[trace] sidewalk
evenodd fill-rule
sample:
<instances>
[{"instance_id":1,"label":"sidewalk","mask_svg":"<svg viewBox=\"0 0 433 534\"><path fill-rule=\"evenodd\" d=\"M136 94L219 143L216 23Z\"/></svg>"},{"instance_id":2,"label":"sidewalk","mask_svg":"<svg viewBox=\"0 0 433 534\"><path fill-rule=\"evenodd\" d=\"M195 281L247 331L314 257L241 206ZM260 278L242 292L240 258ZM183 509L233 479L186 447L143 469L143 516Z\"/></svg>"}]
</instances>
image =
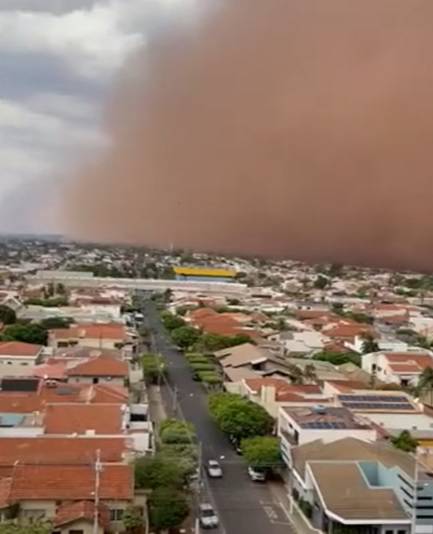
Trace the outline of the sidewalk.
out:
<instances>
[{"instance_id":1,"label":"sidewalk","mask_svg":"<svg viewBox=\"0 0 433 534\"><path fill-rule=\"evenodd\" d=\"M296 503L288 496L286 487L283 483L273 482L268 482L271 492L277 501L279 502L292 526L294 531L298 534L322 534L320 530L313 528L300 510Z\"/></svg>"},{"instance_id":2,"label":"sidewalk","mask_svg":"<svg viewBox=\"0 0 433 534\"><path fill-rule=\"evenodd\" d=\"M167 415L164 406L160 389L160 387L155 385L156 386L148 386L147 392L148 394L149 409L150 417L151 421L158 427L159 423L167 418Z\"/></svg>"}]
</instances>

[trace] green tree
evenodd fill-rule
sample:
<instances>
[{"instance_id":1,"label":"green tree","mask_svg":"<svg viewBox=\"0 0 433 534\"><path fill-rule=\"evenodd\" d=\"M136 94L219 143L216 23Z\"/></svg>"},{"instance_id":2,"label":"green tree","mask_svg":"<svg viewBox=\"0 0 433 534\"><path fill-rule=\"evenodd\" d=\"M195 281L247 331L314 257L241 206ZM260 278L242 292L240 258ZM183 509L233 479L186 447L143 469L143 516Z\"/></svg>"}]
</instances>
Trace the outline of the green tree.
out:
<instances>
[{"instance_id":1,"label":"green tree","mask_svg":"<svg viewBox=\"0 0 433 534\"><path fill-rule=\"evenodd\" d=\"M170 458L161 454L152 457L148 456L137 458L134 464L135 478L135 484L137 488L158 489L156 488L167 487L181 488L185 484L186 478L185 468L174 458Z\"/></svg>"},{"instance_id":2,"label":"green tree","mask_svg":"<svg viewBox=\"0 0 433 534\"><path fill-rule=\"evenodd\" d=\"M163 311L161 314L161 318L165 328L170 331L185 326L185 322L182 318L167 311Z\"/></svg>"},{"instance_id":3,"label":"green tree","mask_svg":"<svg viewBox=\"0 0 433 534\"><path fill-rule=\"evenodd\" d=\"M391 441L395 447L406 452L415 452L418 445L418 442L412 436L408 430L404 430L396 437L391 437Z\"/></svg>"},{"instance_id":4,"label":"green tree","mask_svg":"<svg viewBox=\"0 0 433 534\"><path fill-rule=\"evenodd\" d=\"M349 353L351 352L344 353L325 351L321 351L323 352L318 353L313 356L313 360L325 361L337 366L347 363L353 363L361 368L361 356L356 353Z\"/></svg>"},{"instance_id":5,"label":"green tree","mask_svg":"<svg viewBox=\"0 0 433 534\"><path fill-rule=\"evenodd\" d=\"M16 314L14 310L9 307L5 305L0 305L0 322L4 325L10 325L16 322Z\"/></svg>"},{"instance_id":6,"label":"green tree","mask_svg":"<svg viewBox=\"0 0 433 534\"><path fill-rule=\"evenodd\" d=\"M48 334L47 329L36 323L31 323L29 324L14 324L6 327L1 336L4 341L18 341L42 345L46 345Z\"/></svg>"},{"instance_id":7,"label":"green tree","mask_svg":"<svg viewBox=\"0 0 433 534\"><path fill-rule=\"evenodd\" d=\"M362 344L362 350L364 354L366 354L379 351L379 346L377 342L370 336L366 336Z\"/></svg>"},{"instance_id":8,"label":"green tree","mask_svg":"<svg viewBox=\"0 0 433 534\"><path fill-rule=\"evenodd\" d=\"M66 289L63 283L58 283L56 289L56 293L59 295L65 295L66 293Z\"/></svg>"},{"instance_id":9,"label":"green tree","mask_svg":"<svg viewBox=\"0 0 433 534\"><path fill-rule=\"evenodd\" d=\"M314 288L319 289L323 289L327 287L329 283L329 281L327 277L320 275L318 275L314 282Z\"/></svg>"},{"instance_id":10,"label":"green tree","mask_svg":"<svg viewBox=\"0 0 433 534\"><path fill-rule=\"evenodd\" d=\"M210 396L209 401L209 408L211 414L223 432L234 437L239 441L243 439L259 435L266 435L272 430L273 424L273 420L263 407L237 394L225 393L217 393Z\"/></svg>"},{"instance_id":11,"label":"green tree","mask_svg":"<svg viewBox=\"0 0 433 534\"><path fill-rule=\"evenodd\" d=\"M163 358L159 355L150 353L142 355L142 365L144 378L147 384L157 384L160 380L164 374L166 369Z\"/></svg>"},{"instance_id":12,"label":"green tree","mask_svg":"<svg viewBox=\"0 0 433 534\"><path fill-rule=\"evenodd\" d=\"M210 353L230 347L235 346L246 343L252 343L250 337L244 334L238 334L230 336L212 333L202 333L194 345L194 348L198 351L206 353Z\"/></svg>"},{"instance_id":13,"label":"green tree","mask_svg":"<svg viewBox=\"0 0 433 534\"><path fill-rule=\"evenodd\" d=\"M198 340L200 336L200 332L196 329L192 327L188 326L182 326L171 331L171 337L174 343L182 349L187 349L193 345Z\"/></svg>"},{"instance_id":14,"label":"green tree","mask_svg":"<svg viewBox=\"0 0 433 534\"><path fill-rule=\"evenodd\" d=\"M141 534L143 531L144 523L144 519L141 511L139 507L133 506L129 506L125 511L123 517L123 523L125 527L128 534Z\"/></svg>"},{"instance_id":15,"label":"green tree","mask_svg":"<svg viewBox=\"0 0 433 534\"><path fill-rule=\"evenodd\" d=\"M175 419L165 419L160 425L159 433L162 443L167 444L189 444L196 440L196 436L194 427L191 423L182 421Z\"/></svg>"},{"instance_id":16,"label":"green tree","mask_svg":"<svg viewBox=\"0 0 433 534\"><path fill-rule=\"evenodd\" d=\"M420 375L416 389L417 394L420 395L427 392L431 392L433 389L433 368L427 367Z\"/></svg>"},{"instance_id":17,"label":"green tree","mask_svg":"<svg viewBox=\"0 0 433 534\"><path fill-rule=\"evenodd\" d=\"M74 321L71 317L50 317L40 321L40 325L47 330L56 329L68 328Z\"/></svg>"},{"instance_id":18,"label":"green tree","mask_svg":"<svg viewBox=\"0 0 433 534\"><path fill-rule=\"evenodd\" d=\"M28 523L24 524L17 523L11 520L10 521L2 522L0 525L0 533L3 534L51 534L53 528L51 523L47 522L36 521L31 524Z\"/></svg>"},{"instance_id":19,"label":"green tree","mask_svg":"<svg viewBox=\"0 0 433 534\"><path fill-rule=\"evenodd\" d=\"M188 503L183 493L173 488L166 487L154 490L151 494L148 501L149 507L149 516L151 526L158 532L179 526L189 514L189 508Z\"/></svg>"},{"instance_id":20,"label":"green tree","mask_svg":"<svg viewBox=\"0 0 433 534\"><path fill-rule=\"evenodd\" d=\"M271 436L259 436L243 440L241 444L242 453L249 465L255 468L270 470L276 470L283 465L280 448L280 443L278 438Z\"/></svg>"}]
</instances>

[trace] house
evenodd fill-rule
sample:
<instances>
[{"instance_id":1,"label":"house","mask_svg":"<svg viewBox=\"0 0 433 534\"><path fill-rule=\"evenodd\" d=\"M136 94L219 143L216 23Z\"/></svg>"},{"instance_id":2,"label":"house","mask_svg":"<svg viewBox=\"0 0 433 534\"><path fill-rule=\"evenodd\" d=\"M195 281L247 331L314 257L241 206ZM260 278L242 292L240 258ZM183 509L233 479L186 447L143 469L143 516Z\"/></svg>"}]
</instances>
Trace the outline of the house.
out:
<instances>
[{"instance_id":1,"label":"house","mask_svg":"<svg viewBox=\"0 0 433 534\"><path fill-rule=\"evenodd\" d=\"M107 531L110 525L110 510L105 504L99 503L97 513L97 531L95 532L95 501L76 501L78 502L66 503L61 505L57 508L55 516L53 520L53 525L54 529L53 534L68 534L72 533L89 534L102 534Z\"/></svg>"},{"instance_id":2,"label":"house","mask_svg":"<svg viewBox=\"0 0 433 534\"><path fill-rule=\"evenodd\" d=\"M108 463L126 463L133 455L132 442L126 437L95 437L91 439L84 437L74 437L72 440L70 436L55 437L48 435L37 437L0 437L0 476L9 476L17 463L25 464L88 465L96 461L98 450L101 462Z\"/></svg>"},{"instance_id":3,"label":"house","mask_svg":"<svg viewBox=\"0 0 433 534\"><path fill-rule=\"evenodd\" d=\"M251 372L262 370L264 369L264 365L269 357L268 351L250 343L245 343L243 344L217 351L213 354L220 364L223 370L226 379L230 379L230 374L231 370L241 368L248 370L249 372L247 376L252 376Z\"/></svg>"},{"instance_id":4,"label":"house","mask_svg":"<svg viewBox=\"0 0 433 534\"><path fill-rule=\"evenodd\" d=\"M133 500L134 489L133 466L98 463L98 481L95 474L95 465L22 465L18 463L10 476L0 479L0 512L3 518L18 506L17 516L21 521L48 520L54 521L57 532L65 533L64 526L78 523L84 534L93 534L92 525L88 520L88 505L76 503L95 502L95 491L104 510L108 509L109 516L99 517L101 533L106 521L111 532L116 533L124 531L122 520L124 511ZM85 517L80 517L78 510L64 509L74 504L84 512L86 509ZM70 534L72 530L65 530Z\"/></svg>"},{"instance_id":5,"label":"house","mask_svg":"<svg viewBox=\"0 0 433 534\"><path fill-rule=\"evenodd\" d=\"M362 369L366 371L384 383L394 383L406 387L410 385L415 386L418 382L420 376L425 369L429 367L433 367L433 353L425 349L414 348L414 350L403 352L376 352L363 355L362 360Z\"/></svg>"},{"instance_id":6,"label":"house","mask_svg":"<svg viewBox=\"0 0 433 534\"><path fill-rule=\"evenodd\" d=\"M260 377L258 378L248 378L241 380L238 393L244 396L248 397L248 399L261 405L272 417L276 418L280 407L285 406L311 406L312 404L327 403L330 398L323 395L319 386L314 384L292 384L286 380L279 378Z\"/></svg>"},{"instance_id":7,"label":"house","mask_svg":"<svg viewBox=\"0 0 433 534\"><path fill-rule=\"evenodd\" d=\"M0 365L9 366L32 366L37 364L41 360L44 349L45 348L41 345L13 341L0 342Z\"/></svg>"},{"instance_id":8,"label":"house","mask_svg":"<svg viewBox=\"0 0 433 534\"><path fill-rule=\"evenodd\" d=\"M433 533L433 484L430 471L420 464L415 470L415 458L382 442L371 443L350 436L339 440L327 443L319 440L291 449L288 463L290 475L289 480L289 491L295 502L300 503L307 516L306 521L314 528L323 533L342 532L352 532L386 534Z\"/></svg>"},{"instance_id":9,"label":"house","mask_svg":"<svg viewBox=\"0 0 433 534\"><path fill-rule=\"evenodd\" d=\"M62 403L60 404L48 404L45 409L43 422L46 434L59 435L87 435L91 436L96 435L121 435L126 432L129 416L125 406L117 404L108 404Z\"/></svg>"},{"instance_id":10,"label":"house","mask_svg":"<svg viewBox=\"0 0 433 534\"><path fill-rule=\"evenodd\" d=\"M84 361L66 369L65 373L69 382L84 384L96 384L106 382L111 384L123 386L129 374L129 369L128 362L115 357L108 356L99 356L91 357Z\"/></svg>"},{"instance_id":11,"label":"house","mask_svg":"<svg viewBox=\"0 0 433 534\"><path fill-rule=\"evenodd\" d=\"M320 439L326 443L351 436L362 440L371 441L376 440L377 434L375 429L366 421L355 415L348 409L344 407L332 407L317 404L310 407L280 407L278 414L278 434L281 439L281 448L283 457L287 457L290 448Z\"/></svg>"},{"instance_id":12,"label":"house","mask_svg":"<svg viewBox=\"0 0 433 534\"><path fill-rule=\"evenodd\" d=\"M89 324L71 325L69 328L49 330L48 345L54 349L71 347L75 346L90 347L104 349L120 349L129 341L125 325L114 323Z\"/></svg>"}]
</instances>

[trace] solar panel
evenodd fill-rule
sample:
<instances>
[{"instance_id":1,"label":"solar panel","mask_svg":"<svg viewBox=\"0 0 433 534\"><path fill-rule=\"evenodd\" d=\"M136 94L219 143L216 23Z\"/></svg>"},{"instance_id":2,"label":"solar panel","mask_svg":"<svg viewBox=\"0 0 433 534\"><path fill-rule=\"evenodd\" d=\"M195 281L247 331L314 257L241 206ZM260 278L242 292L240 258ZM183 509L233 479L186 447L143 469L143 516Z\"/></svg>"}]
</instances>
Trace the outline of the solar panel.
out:
<instances>
[{"instance_id":1,"label":"solar panel","mask_svg":"<svg viewBox=\"0 0 433 534\"><path fill-rule=\"evenodd\" d=\"M410 404L409 400L405 397L396 395L397 396L389 395L391 396L377 395L339 395L338 397L340 401L346 402L372 402L395 403L401 403Z\"/></svg>"}]
</instances>

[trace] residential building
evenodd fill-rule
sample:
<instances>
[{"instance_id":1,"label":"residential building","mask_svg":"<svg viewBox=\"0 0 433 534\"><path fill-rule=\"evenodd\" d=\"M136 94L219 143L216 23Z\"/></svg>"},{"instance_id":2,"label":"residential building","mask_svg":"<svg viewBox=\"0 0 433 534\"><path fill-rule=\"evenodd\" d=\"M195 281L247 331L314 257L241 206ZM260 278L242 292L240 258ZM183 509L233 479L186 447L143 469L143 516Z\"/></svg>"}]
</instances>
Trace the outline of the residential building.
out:
<instances>
[{"instance_id":1,"label":"residential building","mask_svg":"<svg viewBox=\"0 0 433 534\"><path fill-rule=\"evenodd\" d=\"M97 490L100 503L109 510L110 516L107 520L110 532L117 533L124 531L122 520L124 511L134 498L134 490L133 467L129 465L103 464L98 464L99 484L95 477L95 465L16 465L10 477L1 479L0 483L1 487L0 512L3 517L18 505L18 518L23 521L46 520L54 521L58 532L62 532L62 527L70 523L61 516L66 515L65 507L85 501L94 502ZM93 532L88 528L91 524L83 528L85 534ZM80 517L73 515L73 522L77 521ZM87 515L82 523L87 524ZM99 525L104 528L104 521Z\"/></svg>"},{"instance_id":2,"label":"residential building","mask_svg":"<svg viewBox=\"0 0 433 534\"><path fill-rule=\"evenodd\" d=\"M377 437L377 432L369 422L353 414L349 409L342 407L333 407L318 404L310 407L280 407L278 414L278 434L281 439L282 456L286 458L290 448L320 439L326 443L351 436L366 441L374 441Z\"/></svg>"},{"instance_id":3,"label":"residential building","mask_svg":"<svg viewBox=\"0 0 433 534\"><path fill-rule=\"evenodd\" d=\"M399 384L404 387L411 386L415 386L418 382L420 376L425 369L429 367L433 367L433 359L432 352L425 349L414 348L416 349L402 353L398 352L380 352L370 353L362 356L362 368L370 374L374 376L382 382Z\"/></svg>"},{"instance_id":4,"label":"residential building","mask_svg":"<svg viewBox=\"0 0 433 534\"><path fill-rule=\"evenodd\" d=\"M95 384L107 382L111 384L123 386L129 375L129 367L128 362L115 357L107 356L101 356L91 357L84 361L66 369L65 373L67 377L68 382L84 384Z\"/></svg>"},{"instance_id":5,"label":"residential building","mask_svg":"<svg viewBox=\"0 0 433 534\"><path fill-rule=\"evenodd\" d=\"M89 324L71 325L70 328L50 330L49 333L48 345L55 349L77 346L98 348L101 349L118 349L123 347L128 341L128 337L126 329L124 325L115 323L102 324Z\"/></svg>"},{"instance_id":6,"label":"residential building","mask_svg":"<svg viewBox=\"0 0 433 534\"><path fill-rule=\"evenodd\" d=\"M20 342L16 341L8 341L4 342L0 342L0 365L9 366L32 366L37 364L41 360L44 349L44 347L40 345Z\"/></svg>"},{"instance_id":7,"label":"residential building","mask_svg":"<svg viewBox=\"0 0 433 534\"><path fill-rule=\"evenodd\" d=\"M327 534L335 532L350 532L366 534L431 534L433 530L433 492L432 471L419 464L415 468L415 458L399 450L384 442L369 442L351 437L347 437L333 442L315 441L291 449L287 460L289 469L289 492L305 509L312 527Z\"/></svg>"}]
</instances>

